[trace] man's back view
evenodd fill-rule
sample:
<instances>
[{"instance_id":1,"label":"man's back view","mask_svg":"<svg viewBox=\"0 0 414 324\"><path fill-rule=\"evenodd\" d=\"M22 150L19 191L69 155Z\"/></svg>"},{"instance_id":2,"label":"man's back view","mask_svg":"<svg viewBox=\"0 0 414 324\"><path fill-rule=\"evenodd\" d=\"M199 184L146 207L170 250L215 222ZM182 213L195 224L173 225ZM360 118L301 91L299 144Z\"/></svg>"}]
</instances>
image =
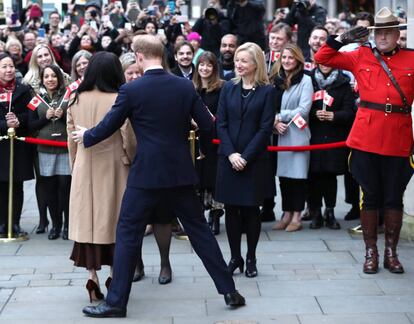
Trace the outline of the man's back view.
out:
<instances>
[{"instance_id":1,"label":"man's back view","mask_svg":"<svg viewBox=\"0 0 414 324\"><path fill-rule=\"evenodd\" d=\"M219 247L206 222L199 202L193 187L197 180L189 151L187 138L191 117L195 120L201 130L209 130L212 126L212 117L197 95L191 82L169 75L161 68L161 60L163 53L163 46L157 37L148 35L138 36L134 44L134 49L138 63L142 64L145 72L142 78L122 87L113 108L96 127L90 130L81 129L73 134L74 139L80 142L84 141L85 147L90 147L109 136L122 125L126 118L130 119L137 138L138 148L128 179L127 187L123 198L117 230L114 261L113 278L106 301L100 305L85 307L83 311L89 317L125 317L128 300L139 246L142 242L145 227L151 214L160 202L167 202L184 226L194 249L201 259L214 282L219 293L224 295L227 306L237 307L245 304L244 298L235 290L234 282L228 271Z\"/></svg>"}]
</instances>

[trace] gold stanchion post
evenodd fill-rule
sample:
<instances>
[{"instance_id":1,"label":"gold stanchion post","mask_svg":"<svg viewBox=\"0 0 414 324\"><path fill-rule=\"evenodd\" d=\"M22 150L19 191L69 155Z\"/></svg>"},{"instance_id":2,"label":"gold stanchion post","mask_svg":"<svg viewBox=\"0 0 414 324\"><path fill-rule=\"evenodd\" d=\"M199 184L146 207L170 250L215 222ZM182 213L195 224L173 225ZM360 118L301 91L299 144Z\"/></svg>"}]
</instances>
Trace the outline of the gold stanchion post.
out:
<instances>
[{"instance_id":1,"label":"gold stanchion post","mask_svg":"<svg viewBox=\"0 0 414 324\"><path fill-rule=\"evenodd\" d=\"M190 150L193 163L194 164L195 164L195 160L196 148L195 142L197 138L196 137L196 133L194 130L190 130L189 136L188 138L190 146ZM183 240L189 240L189 239L185 232L183 230L181 234L181 232L176 234L175 237L176 239Z\"/></svg>"},{"instance_id":2,"label":"gold stanchion post","mask_svg":"<svg viewBox=\"0 0 414 324\"><path fill-rule=\"evenodd\" d=\"M4 242L23 241L28 240L28 234L20 233L17 237L13 237L13 231L12 227L13 223L13 186L14 176L13 178L14 172L14 141L16 137L15 128L9 128L7 134L8 134L8 138L10 142L10 147L9 170L9 185L8 208L8 229L7 238L0 238L0 242Z\"/></svg>"}]
</instances>

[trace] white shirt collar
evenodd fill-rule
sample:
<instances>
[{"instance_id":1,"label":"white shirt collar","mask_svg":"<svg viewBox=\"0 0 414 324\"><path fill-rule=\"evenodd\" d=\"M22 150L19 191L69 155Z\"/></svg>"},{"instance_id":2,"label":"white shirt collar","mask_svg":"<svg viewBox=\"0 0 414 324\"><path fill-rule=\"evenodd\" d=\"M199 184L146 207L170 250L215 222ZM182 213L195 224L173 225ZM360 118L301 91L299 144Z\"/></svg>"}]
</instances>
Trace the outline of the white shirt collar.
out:
<instances>
[{"instance_id":1,"label":"white shirt collar","mask_svg":"<svg viewBox=\"0 0 414 324\"><path fill-rule=\"evenodd\" d=\"M162 69L164 68L160 65L155 65L147 67L144 71L144 73L150 70L158 69Z\"/></svg>"}]
</instances>

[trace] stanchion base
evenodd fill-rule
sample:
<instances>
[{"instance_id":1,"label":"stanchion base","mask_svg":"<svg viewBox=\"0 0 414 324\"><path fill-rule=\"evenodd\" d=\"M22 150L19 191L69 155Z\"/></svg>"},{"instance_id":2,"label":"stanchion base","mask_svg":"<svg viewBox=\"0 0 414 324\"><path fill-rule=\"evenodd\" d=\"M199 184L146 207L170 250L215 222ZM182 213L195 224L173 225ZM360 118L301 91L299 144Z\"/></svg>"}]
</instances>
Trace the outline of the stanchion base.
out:
<instances>
[{"instance_id":1,"label":"stanchion base","mask_svg":"<svg viewBox=\"0 0 414 324\"><path fill-rule=\"evenodd\" d=\"M17 236L13 236L12 238L8 238L8 236L6 235L1 236L0 239L0 243L18 242L26 241L29 240L29 235L26 233L21 233Z\"/></svg>"},{"instance_id":2,"label":"stanchion base","mask_svg":"<svg viewBox=\"0 0 414 324\"><path fill-rule=\"evenodd\" d=\"M362 227L363 226L359 225L348 229L348 233L351 234L358 235L362 235Z\"/></svg>"},{"instance_id":3,"label":"stanchion base","mask_svg":"<svg viewBox=\"0 0 414 324\"><path fill-rule=\"evenodd\" d=\"M188 235L184 232L186 231L180 231L174 234L175 239L182 240L187 240L188 242L189 238Z\"/></svg>"}]
</instances>

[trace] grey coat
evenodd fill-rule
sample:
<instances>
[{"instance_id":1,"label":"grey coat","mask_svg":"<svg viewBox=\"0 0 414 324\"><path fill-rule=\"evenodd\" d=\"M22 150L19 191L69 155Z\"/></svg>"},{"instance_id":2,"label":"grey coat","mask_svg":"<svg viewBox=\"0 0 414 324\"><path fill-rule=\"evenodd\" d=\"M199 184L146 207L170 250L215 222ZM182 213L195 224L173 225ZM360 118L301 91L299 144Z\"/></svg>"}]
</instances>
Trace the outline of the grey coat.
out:
<instances>
[{"instance_id":1,"label":"grey coat","mask_svg":"<svg viewBox=\"0 0 414 324\"><path fill-rule=\"evenodd\" d=\"M283 92L281 104L280 115L282 122L289 123L298 112L308 123L308 117L312 104L313 88L311 78L307 75L303 75L302 80L297 84L292 85L291 87ZM310 154L309 152L278 152L277 159L277 176L298 179L307 179L308 173ZM278 136L278 146L296 146L309 145L310 141L310 131L308 125L305 129L301 130L292 122L285 133Z\"/></svg>"}]
</instances>

